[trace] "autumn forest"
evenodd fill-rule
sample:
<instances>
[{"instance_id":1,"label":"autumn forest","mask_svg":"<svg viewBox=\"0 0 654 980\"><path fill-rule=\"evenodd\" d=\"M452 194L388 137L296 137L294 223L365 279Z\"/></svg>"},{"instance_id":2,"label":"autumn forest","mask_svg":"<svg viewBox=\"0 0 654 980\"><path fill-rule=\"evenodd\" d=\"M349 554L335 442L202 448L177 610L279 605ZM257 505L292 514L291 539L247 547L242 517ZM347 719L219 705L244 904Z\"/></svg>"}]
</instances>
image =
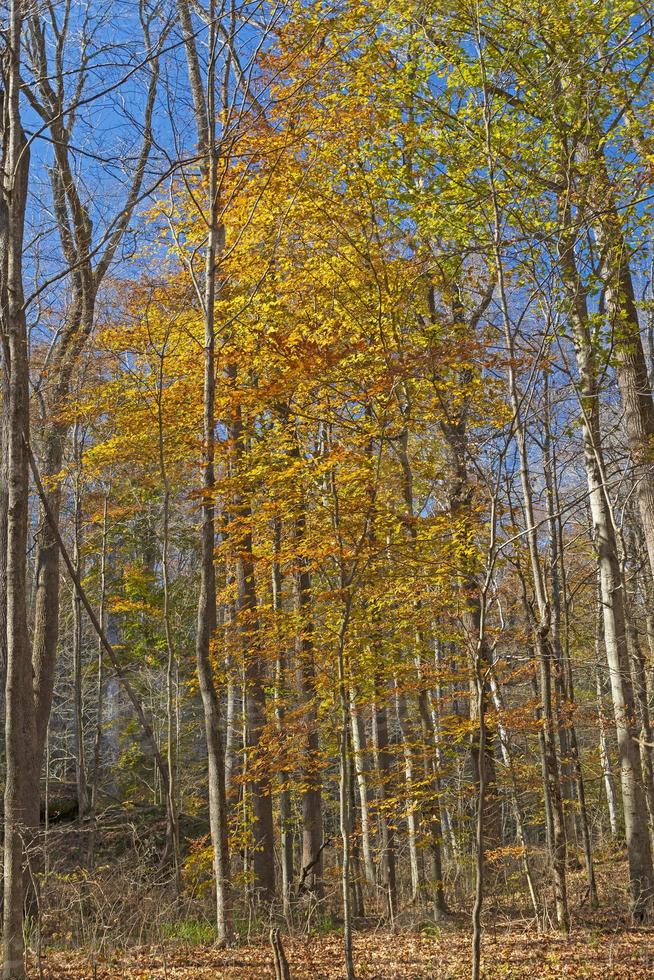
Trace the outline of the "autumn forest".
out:
<instances>
[{"instance_id":1,"label":"autumn forest","mask_svg":"<svg viewBox=\"0 0 654 980\"><path fill-rule=\"evenodd\" d=\"M0 3L0 782L2 786L2 978L301 980L611 977L654 977L654 9L637 0L6 0Z\"/></svg>"}]
</instances>

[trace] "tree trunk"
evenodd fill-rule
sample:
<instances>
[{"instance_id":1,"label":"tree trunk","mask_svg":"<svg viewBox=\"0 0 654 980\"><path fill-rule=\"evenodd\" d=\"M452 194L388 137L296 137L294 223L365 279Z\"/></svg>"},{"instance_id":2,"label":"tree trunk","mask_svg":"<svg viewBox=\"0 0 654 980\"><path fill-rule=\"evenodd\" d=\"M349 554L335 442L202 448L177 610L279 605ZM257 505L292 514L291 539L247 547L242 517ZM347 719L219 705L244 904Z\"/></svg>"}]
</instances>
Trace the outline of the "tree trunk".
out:
<instances>
[{"instance_id":1,"label":"tree trunk","mask_svg":"<svg viewBox=\"0 0 654 980\"><path fill-rule=\"evenodd\" d=\"M84 736L84 713L82 671L83 641L83 626L81 600L77 592L73 589L73 668L75 759L78 806L78 820L80 824L84 821L87 807L87 781ZM73 521L74 527L73 561L77 577L82 578L81 534L82 512L82 480L81 457L83 447L79 443L78 423L73 427L73 451L75 464L74 511Z\"/></svg>"},{"instance_id":2,"label":"tree trunk","mask_svg":"<svg viewBox=\"0 0 654 980\"><path fill-rule=\"evenodd\" d=\"M649 819L650 847L654 849L654 772L652 762L652 739L644 664L639 640L629 605L629 599L625 594L625 608L627 623L627 644L630 658L632 682L636 709L636 720L639 730L638 744L641 766L641 771Z\"/></svg>"},{"instance_id":3,"label":"tree trunk","mask_svg":"<svg viewBox=\"0 0 654 980\"><path fill-rule=\"evenodd\" d=\"M320 768L320 742L316 702L316 682L311 604L312 584L311 561L306 551L306 536L307 524L304 488L300 486L292 527L294 555L293 576L293 599L297 625L295 645L297 686L306 726L301 755L302 871L302 889L322 896L323 852L324 833L322 807L322 784ZM282 406L281 415L289 440L289 457L299 463L301 452L296 428L292 424L287 407ZM305 869L311 870L305 875Z\"/></svg>"},{"instance_id":4,"label":"tree trunk","mask_svg":"<svg viewBox=\"0 0 654 980\"><path fill-rule=\"evenodd\" d=\"M373 887L375 882L375 874L372 854L371 841L368 782L368 771L366 755L367 751L365 725L360 709L353 694L350 701L352 736L354 755L354 763L359 796L361 816L361 834L364 869L366 882Z\"/></svg>"},{"instance_id":5,"label":"tree trunk","mask_svg":"<svg viewBox=\"0 0 654 980\"><path fill-rule=\"evenodd\" d=\"M604 782L611 835L616 838L618 831L618 803L614 777L611 766L606 717L604 711L604 694L602 678L598 658L598 664L596 673L597 702L599 726L599 749L601 769Z\"/></svg>"},{"instance_id":6,"label":"tree trunk","mask_svg":"<svg viewBox=\"0 0 654 980\"><path fill-rule=\"evenodd\" d=\"M654 459L652 453L654 442L654 407L642 340L630 264L630 249L624 233L622 219L617 208L603 150L599 146L590 153L595 171L590 199L594 212L589 216L594 229L602 262L601 274L605 287L605 309L612 337L617 379L624 413L624 420L634 472L633 476L651 572L654 577Z\"/></svg>"},{"instance_id":7,"label":"tree trunk","mask_svg":"<svg viewBox=\"0 0 654 980\"><path fill-rule=\"evenodd\" d=\"M235 791L238 751L239 724L238 720L237 703L240 699L239 692L239 685L236 678L229 635L234 629L236 619L234 602L230 601L224 605L221 618L225 643L225 668L227 676L227 685L225 727L225 790L228 807L232 804L232 797L236 795Z\"/></svg>"},{"instance_id":8,"label":"tree trunk","mask_svg":"<svg viewBox=\"0 0 654 980\"><path fill-rule=\"evenodd\" d=\"M414 786L415 780L415 769L414 748L415 738L404 693L399 687L396 678L395 683L395 699L396 711L402 739L405 767L405 779L407 795L406 807L408 812L406 816L410 866L412 901L417 901L420 896L420 867L418 858L417 809Z\"/></svg>"},{"instance_id":9,"label":"tree trunk","mask_svg":"<svg viewBox=\"0 0 654 980\"><path fill-rule=\"evenodd\" d=\"M217 257L221 239L217 223L217 161L212 139L208 162L209 180L209 225L205 264L204 327L203 426L204 459L203 464L200 584L196 644L197 669L204 714L208 762L209 796L209 811L216 893L216 921L218 942L227 943L231 937L230 882L227 815L225 791L224 750L220 719L220 708L211 665L211 642L217 627L215 570L214 563L215 533L215 481L214 458L215 406L215 291ZM208 85L211 126L215 126L214 101L214 81L212 76ZM214 35L211 47L216 44Z\"/></svg>"},{"instance_id":10,"label":"tree trunk","mask_svg":"<svg viewBox=\"0 0 654 980\"><path fill-rule=\"evenodd\" d=\"M293 866L293 844L291 798L287 772L282 771L283 786L279 792L279 819L281 850L282 896L284 912L288 920L291 913L291 893L294 875ZM275 680L274 693L276 726L280 742L284 738L285 726L286 676L287 668L283 637L278 626L276 630L277 655L275 669ZM273 525L272 600L273 611L278 618L283 610L282 585L282 572L279 556L281 548L281 537L282 527L280 517L274 517Z\"/></svg>"},{"instance_id":11,"label":"tree trunk","mask_svg":"<svg viewBox=\"0 0 654 980\"><path fill-rule=\"evenodd\" d=\"M257 902L272 902L275 894L274 832L270 780L265 761L256 755L266 726L266 680L264 667L261 630L258 615L252 533L250 527L252 516L249 503L241 492L234 496L231 507L233 520L240 530L232 538L237 585L239 633L241 640L245 668L248 771L255 774L247 780L252 814L251 829L253 849L252 856L254 897ZM233 457L234 474L238 473L245 448L245 438L240 409L237 404L229 428ZM234 381L234 369L230 369L229 380Z\"/></svg>"},{"instance_id":12,"label":"tree trunk","mask_svg":"<svg viewBox=\"0 0 654 980\"><path fill-rule=\"evenodd\" d=\"M337 657L340 721L339 744L339 809L342 849L341 872L341 882L344 928L343 934L346 975L347 980L356 980L354 966L352 940L351 877L351 849L352 819L350 789L351 777L350 769L349 728L349 704L345 647L345 639L349 618L349 605L344 609L338 638Z\"/></svg>"},{"instance_id":13,"label":"tree trunk","mask_svg":"<svg viewBox=\"0 0 654 980\"><path fill-rule=\"evenodd\" d=\"M438 920L449 913L445 895L442 855L443 829L441 810L441 790L437 762L438 749L435 725L429 707L427 693L421 689L418 694L418 707L422 731L423 757L422 763L429 799L426 809L429 832L431 863L432 863L431 874L433 885L433 898L434 918Z\"/></svg>"},{"instance_id":14,"label":"tree trunk","mask_svg":"<svg viewBox=\"0 0 654 980\"><path fill-rule=\"evenodd\" d=\"M7 568L8 556L7 551L8 519L8 483L9 479L8 464L10 440L10 418L9 411L10 389L10 371L8 347L4 337L0 352L1 360L1 400L2 398L0 429L0 672L0 722L4 729L5 695L7 664Z\"/></svg>"},{"instance_id":15,"label":"tree trunk","mask_svg":"<svg viewBox=\"0 0 654 980\"><path fill-rule=\"evenodd\" d=\"M29 166L29 154L22 128L19 108L21 35L23 13L21 0L12 0L9 6L8 41L4 71L2 115L2 194L0 201L0 308L2 315L3 362L9 372L5 462L7 477L6 588L7 654L5 735L6 764L4 828L3 979L16 980L25 976L23 919L26 867L39 811L39 774L35 712L26 605L27 586L26 573L29 491L27 446L29 438L29 386L28 341L24 307L22 268L23 237Z\"/></svg>"},{"instance_id":16,"label":"tree trunk","mask_svg":"<svg viewBox=\"0 0 654 980\"><path fill-rule=\"evenodd\" d=\"M96 715L96 721L93 748L93 765L91 779L90 808L89 814L90 824L87 863L90 869L94 868L95 856L96 830L99 785L102 757L102 747L104 716L104 652L102 640L98 636L97 647ZM102 629L106 629L105 614L105 607L107 584L108 515L108 492L104 495L101 539L99 585L100 590L98 619Z\"/></svg>"},{"instance_id":17,"label":"tree trunk","mask_svg":"<svg viewBox=\"0 0 654 980\"><path fill-rule=\"evenodd\" d=\"M569 203L563 199L559 207L563 230L559 252L562 278L569 309L579 375L579 401L582 413L584 457L588 486L593 538L598 558L601 598L604 626L604 643L608 663L620 759L623 807L627 842L632 910L635 919L640 920L648 915L654 893L654 881L645 796L639 759L634 697L632 688L626 630L623 585L618 556L616 535L604 472L600 425L597 371L588 318L586 294L577 271Z\"/></svg>"},{"instance_id":18,"label":"tree trunk","mask_svg":"<svg viewBox=\"0 0 654 980\"><path fill-rule=\"evenodd\" d=\"M163 350L160 354L159 384L157 390L157 420L159 475L163 492L162 506L161 569L163 592L163 620L166 649L166 753L168 780L167 789L167 845L172 861L176 893L180 895L182 887L178 811L177 734L176 673L176 659L171 618L170 585L170 506L171 490L167 464L163 408L163 390L164 356Z\"/></svg>"},{"instance_id":19,"label":"tree trunk","mask_svg":"<svg viewBox=\"0 0 654 980\"><path fill-rule=\"evenodd\" d=\"M484 894L485 859L484 819L486 809L484 805L486 790L486 776L485 767L481 764L477 781L478 798L475 831L475 864L476 878L472 917L472 980L479 980L481 973L481 917ZM479 645L474 665L477 707L476 714L478 726L478 743L480 758L484 758L486 735L486 713L484 709L486 682L482 674L485 662L481 649L483 638L483 629L479 638Z\"/></svg>"},{"instance_id":20,"label":"tree trunk","mask_svg":"<svg viewBox=\"0 0 654 980\"><path fill-rule=\"evenodd\" d=\"M387 689L379 676L375 680L375 698L372 717L372 735L376 766L378 773L377 800L377 818L380 836L380 863L382 884L389 922L393 927L398 910L397 897L395 832L390 819L387 801L392 792L391 783L391 762L388 726L388 716L385 701Z\"/></svg>"}]
</instances>

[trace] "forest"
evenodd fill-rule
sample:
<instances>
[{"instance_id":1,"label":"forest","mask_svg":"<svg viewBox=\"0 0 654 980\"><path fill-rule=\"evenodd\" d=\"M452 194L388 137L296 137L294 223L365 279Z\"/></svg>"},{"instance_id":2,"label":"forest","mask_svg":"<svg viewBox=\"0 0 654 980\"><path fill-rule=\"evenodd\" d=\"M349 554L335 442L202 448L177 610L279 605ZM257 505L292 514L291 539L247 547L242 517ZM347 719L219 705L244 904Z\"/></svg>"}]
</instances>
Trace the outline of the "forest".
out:
<instances>
[{"instance_id":1,"label":"forest","mask_svg":"<svg viewBox=\"0 0 654 980\"><path fill-rule=\"evenodd\" d=\"M639 980L654 972L654 7L634 0L0 0L0 716L2 980L430 980L580 977Z\"/></svg>"}]
</instances>

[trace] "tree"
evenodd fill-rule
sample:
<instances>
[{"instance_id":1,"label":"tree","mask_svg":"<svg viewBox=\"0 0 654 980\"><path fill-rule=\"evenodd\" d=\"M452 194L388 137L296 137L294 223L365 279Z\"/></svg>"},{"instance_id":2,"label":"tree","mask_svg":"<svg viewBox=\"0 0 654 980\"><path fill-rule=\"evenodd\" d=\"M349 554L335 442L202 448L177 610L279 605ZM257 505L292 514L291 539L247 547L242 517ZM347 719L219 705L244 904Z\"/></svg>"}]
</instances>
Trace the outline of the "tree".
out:
<instances>
[{"instance_id":1,"label":"tree","mask_svg":"<svg viewBox=\"0 0 654 980\"><path fill-rule=\"evenodd\" d=\"M13 0L8 11L8 44L3 73L2 126L3 180L0 219L1 244L0 267L0 311L2 318L4 451L3 478L6 488L6 596L6 640L7 644L5 737L6 741L3 937L3 977L7 980L24 977L23 905L25 896L25 866L29 862L34 828L33 800L39 796L39 771L28 630L26 564L28 514L29 370L22 259L30 154L22 123L20 103L21 71L21 48L25 14L21 0Z\"/></svg>"}]
</instances>

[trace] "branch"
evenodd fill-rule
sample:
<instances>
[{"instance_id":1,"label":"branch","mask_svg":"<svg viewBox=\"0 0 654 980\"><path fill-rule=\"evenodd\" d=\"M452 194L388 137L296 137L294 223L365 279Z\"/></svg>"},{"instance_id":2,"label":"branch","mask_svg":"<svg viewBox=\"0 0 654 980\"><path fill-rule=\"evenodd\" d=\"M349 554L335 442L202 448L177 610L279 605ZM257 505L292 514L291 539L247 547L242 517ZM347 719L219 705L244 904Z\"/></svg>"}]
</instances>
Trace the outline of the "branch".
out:
<instances>
[{"instance_id":1,"label":"branch","mask_svg":"<svg viewBox=\"0 0 654 980\"><path fill-rule=\"evenodd\" d=\"M298 883L297 890L298 895L302 894L304 890L304 884L310 872L318 863L324 849L332 843L331 838L327 838L320 847L314 859L310 863L303 867L300 879Z\"/></svg>"}]
</instances>

